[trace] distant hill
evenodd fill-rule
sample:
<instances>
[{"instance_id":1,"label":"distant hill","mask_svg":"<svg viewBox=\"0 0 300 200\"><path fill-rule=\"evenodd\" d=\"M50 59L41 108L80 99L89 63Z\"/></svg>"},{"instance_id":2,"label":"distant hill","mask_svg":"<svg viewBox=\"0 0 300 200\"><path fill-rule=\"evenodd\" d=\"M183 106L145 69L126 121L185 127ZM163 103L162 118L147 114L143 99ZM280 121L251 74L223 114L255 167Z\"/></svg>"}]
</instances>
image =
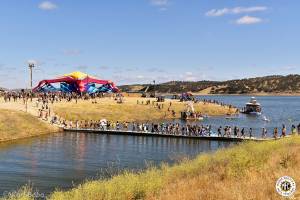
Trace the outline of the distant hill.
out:
<instances>
[{"instance_id":1,"label":"distant hill","mask_svg":"<svg viewBox=\"0 0 300 200\"><path fill-rule=\"evenodd\" d=\"M285 76L275 75L274 76L256 77L257 78L240 79L224 81L199 81L195 82L181 81L173 81L155 85L155 91L159 93L176 93L189 92L207 94L238 94L267 93L300 93L300 75L289 75ZM147 92L154 92L154 85L146 84L137 84L135 85L124 85L118 87L124 92L144 92L147 88Z\"/></svg>"}]
</instances>

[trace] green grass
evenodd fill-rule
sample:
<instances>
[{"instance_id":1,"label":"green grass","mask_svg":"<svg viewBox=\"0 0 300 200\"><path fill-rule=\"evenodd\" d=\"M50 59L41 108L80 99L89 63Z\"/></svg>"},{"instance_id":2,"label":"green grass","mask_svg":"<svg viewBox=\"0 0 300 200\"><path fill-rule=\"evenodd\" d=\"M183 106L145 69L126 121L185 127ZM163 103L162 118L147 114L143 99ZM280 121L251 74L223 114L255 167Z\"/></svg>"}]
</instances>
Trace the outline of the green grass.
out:
<instances>
[{"instance_id":1,"label":"green grass","mask_svg":"<svg viewBox=\"0 0 300 200\"><path fill-rule=\"evenodd\" d=\"M253 142L244 143L228 149L221 149L214 153L201 155L192 160L186 160L177 165L171 166L163 164L158 168L153 167L143 172L135 173L125 172L108 180L88 181L68 191L56 191L49 196L49 200L76 200L89 199L93 200L128 199L229 199L281 199L274 189L274 185L278 177L285 175L291 175L299 185L300 177L300 136L274 141L263 142L259 143ZM25 198L22 194L19 199ZM299 195L299 191L296 195Z\"/></svg>"}]
</instances>

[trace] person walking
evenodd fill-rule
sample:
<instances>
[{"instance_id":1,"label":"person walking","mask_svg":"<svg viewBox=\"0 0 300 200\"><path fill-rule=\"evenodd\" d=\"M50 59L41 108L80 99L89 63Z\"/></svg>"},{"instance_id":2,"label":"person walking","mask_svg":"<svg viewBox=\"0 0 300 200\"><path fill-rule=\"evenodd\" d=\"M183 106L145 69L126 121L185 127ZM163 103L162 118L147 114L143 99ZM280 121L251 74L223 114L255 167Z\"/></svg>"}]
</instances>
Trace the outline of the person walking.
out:
<instances>
[{"instance_id":1,"label":"person walking","mask_svg":"<svg viewBox=\"0 0 300 200\"><path fill-rule=\"evenodd\" d=\"M245 137L245 129L243 127L241 130L241 136L244 137Z\"/></svg>"}]
</instances>

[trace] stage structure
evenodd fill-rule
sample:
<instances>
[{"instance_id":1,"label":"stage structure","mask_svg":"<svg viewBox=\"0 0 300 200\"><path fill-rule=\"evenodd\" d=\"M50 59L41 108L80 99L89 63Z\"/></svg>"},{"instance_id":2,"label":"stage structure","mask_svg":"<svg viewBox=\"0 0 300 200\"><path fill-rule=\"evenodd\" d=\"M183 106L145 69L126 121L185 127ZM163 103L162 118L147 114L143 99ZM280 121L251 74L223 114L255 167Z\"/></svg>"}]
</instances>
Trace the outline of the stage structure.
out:
<instances>
[{"instance_id":1,"label":"stage structure","mask_svg":"<svg viewBox=\"0 0 300 200\"><path fill-rule=\"evenodd\" d=\"M84 73L78 71L67 74L66 74L60 77L53 79L44 80L40 81L38 85L32 90L35 92L51 92L59 91L69 93L73 92L82 93L87 93L91 94L100 92L109 93L115 93L119 92L119 90L112 81L108 80L101 80L99 79ZM54 84L59 84L59 87L55 87Z\"/></svg>"}]
</instances>

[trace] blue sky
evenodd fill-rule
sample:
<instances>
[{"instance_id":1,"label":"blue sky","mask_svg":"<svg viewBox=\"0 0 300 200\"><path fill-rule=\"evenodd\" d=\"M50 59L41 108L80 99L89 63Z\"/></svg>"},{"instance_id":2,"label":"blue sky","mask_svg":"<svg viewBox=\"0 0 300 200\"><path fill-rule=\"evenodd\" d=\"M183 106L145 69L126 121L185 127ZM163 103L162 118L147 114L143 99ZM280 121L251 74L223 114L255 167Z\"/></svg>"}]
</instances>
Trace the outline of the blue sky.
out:
<instances>
[{"instance_id":1,"label":"blue sky","mask_svg":"<svg viewBox=\"0 0 300 200\"><path fill-rule=\"evenodd\" d=\"M221 80L277 74L291 74L300 73L300 23L299 0L104 0L52 0L48 1L32 0L2 0L0 10L1 14L0 23L0 75L4 78L0 79L0 86L9 88L22 87L28 87L29 83L28 61L35 62L37 66L34 70L34 83L45 78L51 78L77 70L106 79L113 80L118 84L147 83L155 79L158 83L173 80Z\"/></svg>"}]
</instances>

